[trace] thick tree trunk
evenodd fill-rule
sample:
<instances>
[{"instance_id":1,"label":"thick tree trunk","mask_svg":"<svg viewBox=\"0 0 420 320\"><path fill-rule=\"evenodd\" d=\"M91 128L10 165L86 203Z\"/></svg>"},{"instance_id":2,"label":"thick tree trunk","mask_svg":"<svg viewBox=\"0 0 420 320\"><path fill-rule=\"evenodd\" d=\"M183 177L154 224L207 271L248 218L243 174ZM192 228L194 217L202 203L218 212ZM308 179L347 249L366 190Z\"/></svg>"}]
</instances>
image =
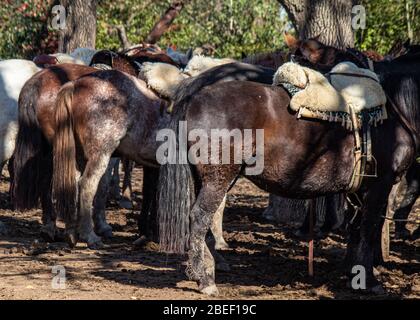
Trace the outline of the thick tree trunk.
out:
<instances>
[{"instance_id":1,"label":"thick tree trunk","mask_svg":"<svg viewBox=\"0 0 420 320\"><path fill-rule=\"evenodd\" d=\"M341 48L350 47L354 47L354 36L351 21L351 12L354 1L350 0L278 0L285 9L294 26L298 33L299 39L307 39L311 37L315 37L319 35L319 40L326 44Z\"/></svg>"},{"instance_id":2,"label":"thick tree trunk","mask_svg":"<svg viewBox=\"0 0 420 320\"><path fill-rule=\"evenodd\" d=\"M145 42L149 44L155 44L160 38L168 29L175 18L177 17L184 6L185 1L175 0L155 25L147 37Z\"/></svg>"},{"instance_id":3,"label":"thick tree trunk","mask_svg":"<svg viewBox=\"0 0 420 320\"><path fill-rule=\"evenodd\" d=\"M66 26L64 30L60 32L59 47L59 52L68 53L73 52L77 47L95 48L96 36L96 12L97 0L61 0L60 2L66 9Z\"/></svg>"}]
</instances>

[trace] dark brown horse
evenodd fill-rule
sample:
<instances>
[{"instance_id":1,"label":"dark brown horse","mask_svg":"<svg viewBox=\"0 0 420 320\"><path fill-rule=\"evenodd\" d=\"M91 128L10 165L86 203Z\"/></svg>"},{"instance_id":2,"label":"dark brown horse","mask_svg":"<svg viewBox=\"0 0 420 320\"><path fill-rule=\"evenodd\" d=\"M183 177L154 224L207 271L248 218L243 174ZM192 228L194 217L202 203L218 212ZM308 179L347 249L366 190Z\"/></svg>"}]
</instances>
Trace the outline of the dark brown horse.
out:
<instances>
[{"instance_id":1,"label":"dark brown horse","mask_svg":"<svg viewBox=\"0 0 420 320\"><path fill-rule=\"evenodd\" d=\"M161 167L159 182L159 215L161 248L170 252L188 252L189 262L187 273L191 279L196 280L202 293L217 294L215 282L214 260L204 240L213 216L225 194L240 175L244 175L262 189L275 194L291 198L310 198L348 191L354 168L354 134L336 123L310 120L300 120L288 107L290 99L288 93L281 87L263 85L258 83L237 81L211 85L195 91L188 88L181 88L174 106L175 113L169 128L178 133L180 120L188 124L187 135L194 130L204 131L209 138L213 129L241 131L264 129L264 171L255 175L248 175L245 170L249 167L245 158L242 163L218 164L191 164L191 159L196 160L202 154L192 154L188 164L167 164ZM375 248L380 238L380 233L389 193L394 183L399 180L412 163L416 153L420 129L418 89L420 85L419 66L413 60L404 60L385 66L394 91L389 89L389 85L385 80L384 87L398 107L388 103L389 117L381 126L372 128L373 155L377 160L378 178L365 179L357 194L364 203L352 226L346 259L348 270L359 264L365 268L367 289L378 290L380 286L373 274ZM307 64L326 71L338 62L349 60L364 68L359 58L351 53L324 46L315 40L309 43L298 44L299 55L305 57ZM220 152L235 152L235 143L231 142L220 147ZM258 145L254 136L252 143L253 156L257 156ZM195 144L189 140L188 149ZM182 150L181 156L186 157L186 151Z\"/></svg>"}]
</instances>

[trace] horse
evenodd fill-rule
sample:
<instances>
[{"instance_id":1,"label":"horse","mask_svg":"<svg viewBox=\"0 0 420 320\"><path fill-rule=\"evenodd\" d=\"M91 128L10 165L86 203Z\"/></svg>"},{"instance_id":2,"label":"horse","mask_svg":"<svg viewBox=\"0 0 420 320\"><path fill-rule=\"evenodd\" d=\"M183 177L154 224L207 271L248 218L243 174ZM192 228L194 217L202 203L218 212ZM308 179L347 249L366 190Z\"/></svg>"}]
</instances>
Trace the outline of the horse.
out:
<instances>
[{"instance_id":1,"label":"horse","mask_svg":"<svg viewBox=\"0 0 420 320\"><path fill-rule=\"evenodd\" d=\"M419 73L418 66L420 62L420 45L411 45L409 39L403 43L399 41L397 42L383 60L374 60L369 63L369 59L372 60L372 56L363 54L353 49L349 49L350 55L349 59L362 61L365 67L369 67L375 71L379 76L382 84L393 104L404 106L408 104L412 104L411 110L408 106L408 111L412 110L416 110L419 104ZM292 37L286 37L287 43L297 61L304 64L313 64L325 70L333 66L343 53L330 46L326 46L316 40L312 39L304 41L297 40ZM403 200L397 207L393 198L396 194L392 191L390 195L390 200L394 202L395 219L406 219L418 196L418 163L414 162L412 166L407 170L406 178L407 184ZM404 222L396 221L396 236L406 237L409 235ZM419 120L419 114L412 111L408 114L414 123ZM380 249L377 249L375 259L377 264L383 263L383 258L379 254ZM419 231L417 230L412 234L413 238L417 237ZM400 184L399 190L405 186ZM414 130L408 128L409 132ZM391 77L396 76L396 79Z\"/></svg>"},{"instance_id":2,"label":"horse","mask_svg":"<svg viewBox=\"0 0 420 320\"><path fill-rule=\"evenodd\" d=\"M0 172L7 161L12 157L15 146L16 137L18 129L17 116L17 103L20 92L25 82L34 74L40 70L32 61L13 59L9 60L0 61Z\"/></svg>"},{"instance_id":3,"label":"horse","mask_svg":"<svg viewBox=\"0 0 420 320\"><path fill-rule=\"evenodd\" d=\"M218 295L218 290L215 281L214 260L204 240L215 213L227 191L232 187L241 174L261 188L271 193L290 198L310 198L349 191L354 169L354 135L340 124L313 120L299 120L289 108L290 95L282 86L270 86L252 82L235 81L224 83L216 83L198 90L192 90L187 87L179 89L174 105L174 113L168 128L177 136L172 140L179 141L180 120L188 124L183 137L198 129L210 138L212 129L243 132L247 129L253 130L251 153L240 163L212 163L212 159L204 157L207 162L202 161L202 152L211 150L201 150L199 155L187 152L194 144L189 140L186 148L180 149L179 159L190 159L185 163L167 163L160 168L158 192L159 198L158 214L159 220L160 248L165 252L188 253L187 276L198 283L199 291L209 295ZM385 67L387 71L383 84L386 91L395 103L388 102L389 118L381 125L372 129L373 154L377 161L377 179L365 179L357 193L363 204L351 228L346 257L346 264L349 271L356 265L360 265L366 270L366 289L375 292L383 290L373 273L375 245L380 240L381 217L385 212L388 196L393 184L401 178L412 163L417 152L420 127L420 109L417 89L420 85L419 66L414 61L400 58L388 63ZM368 67L352 53L321 45L317 40L299 43L295 55L303 56L310 67L327 72L338 62L350 60L360 67ZM247 174L250 160L261 157L257 150L262 145L264 166L261 173ZM235 152L235 145L230 141L220 147L217 155ZM264 140L257 143L257 129L264 129ZM212 145L208 138L205 145ZM385 145L382 141L391 142Z\"/></svg>"}]
</instances>

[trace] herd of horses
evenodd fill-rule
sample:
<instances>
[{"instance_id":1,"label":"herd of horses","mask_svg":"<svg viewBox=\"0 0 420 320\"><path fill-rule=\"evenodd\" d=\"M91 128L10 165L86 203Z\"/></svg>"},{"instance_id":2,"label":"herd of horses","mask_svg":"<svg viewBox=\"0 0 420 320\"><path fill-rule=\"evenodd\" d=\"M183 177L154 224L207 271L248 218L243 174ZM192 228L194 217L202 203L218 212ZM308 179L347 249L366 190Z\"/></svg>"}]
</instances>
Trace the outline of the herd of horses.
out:
<instances>
[{"instance_id":1,"label":"herd of horses","mask_svg":"<svg viewBox=\"0 0 420 320\"><path fill-rule=\"evenodd\" d=\"M301 199L348 192L354 169L354 134L337 123L300 119L289 109L290 95L282 86L272 86L273 75L284 59L246 59L242 62L230 62L215 66L181 82L172 100L162 97L139 76L144 62L167 63L182 69L190 57L172 55L153 47L142 46L119 53L106 50L89 53L90 65L71 63L59 64L56 58L40 57L43 68L35 67L33 74L27 73L18 88L18 108L8 116L9 122L0 132L14 129L16 146L3 148L4 141L11 140L10 135L0 136L0 164L8 160L11 177L11 196L15 210L25 210L42 206L43 234L50 240L63 240L55 225L58 216L65 222L65 239L73 246L78 242L85 242L93 248L102 246L101 237L112 237L112 229L106 220L105 213L113 157L129 159L143 166L143 201L138 221L139 235L158 242L162 251L188 255L186 272L189 278L196 281L201 292L211 295L218 293L215 281L215 264L212 252L205 242L210 229L221 248L223 244L220 215L228 192L240 176L244 176L262 189L279 196ZM419 164L415 161L419 155L420 123L420 48L408 45L398 56L372 63L368 56L354 49L342 50L323 44L316 39L299 40L287 35L286 39L292 61L327 74L339 62L350 61L362 68L373 66L387 95L388 119L381 125L371 128L372 153L377 162L377 177L365 179L356 193L361 202L361 208L350 224L346 261L348 272L355 265L365 266L367 289L375 292L382 288L374 275L374 267L382 262L380 242L381 231L391 190L406 174L410 192L404 207L410 207L417 198L419 189ZM188 123L187 132L197 129L210 133L213 128L233 130L264 129L264 170L258 175L246 175L247 162L231 164L159 164L155 158L159 145L155 136L160 129L169 128L178 134L180 120ZM233 142L221 148L235 149ZM255 152L256 140L253 136L252 147ZM10 151L2 156L1 149Z\"/></svg>"}]
</instances>

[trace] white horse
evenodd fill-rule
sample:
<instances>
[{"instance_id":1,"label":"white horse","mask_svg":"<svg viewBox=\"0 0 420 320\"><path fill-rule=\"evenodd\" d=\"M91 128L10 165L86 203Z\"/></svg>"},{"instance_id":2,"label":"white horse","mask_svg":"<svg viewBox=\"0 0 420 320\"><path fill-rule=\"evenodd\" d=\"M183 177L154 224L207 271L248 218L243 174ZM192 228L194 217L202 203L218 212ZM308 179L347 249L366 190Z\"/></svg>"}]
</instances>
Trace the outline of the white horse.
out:
<instances>
[{"instance_id":1,"label":"white horse","mask_svg":"<svg viewBox=\"0 0 420 320\"><path fill-rule=\"evenodd\" d=\"M41 70L34 62L27 60L15 59L9 60L0 60L0 175L4 165L11 157L13 153L18 129L18 100L20 92L26 81L30 78L37 72ZM96 51L88 48L78 48L69 55L60 53L50 55L56 58L56 63L71 63L84 64L88 65Z\"/></svg>"},{"instance_id":2,"label":"white horse","mask_svg":"<svg viewBox=\"0 0 420 320\"><path fill-rule=\"evenodd\" d=\"M40 70L32 61L13 59L9 60L0 61L0 173L5 163L9 160L13 153L15 146L15 142L18 129L17 119L18 117L18 98L21 90L26 81L34 74Z\"/></svg>"}]
</instances>

